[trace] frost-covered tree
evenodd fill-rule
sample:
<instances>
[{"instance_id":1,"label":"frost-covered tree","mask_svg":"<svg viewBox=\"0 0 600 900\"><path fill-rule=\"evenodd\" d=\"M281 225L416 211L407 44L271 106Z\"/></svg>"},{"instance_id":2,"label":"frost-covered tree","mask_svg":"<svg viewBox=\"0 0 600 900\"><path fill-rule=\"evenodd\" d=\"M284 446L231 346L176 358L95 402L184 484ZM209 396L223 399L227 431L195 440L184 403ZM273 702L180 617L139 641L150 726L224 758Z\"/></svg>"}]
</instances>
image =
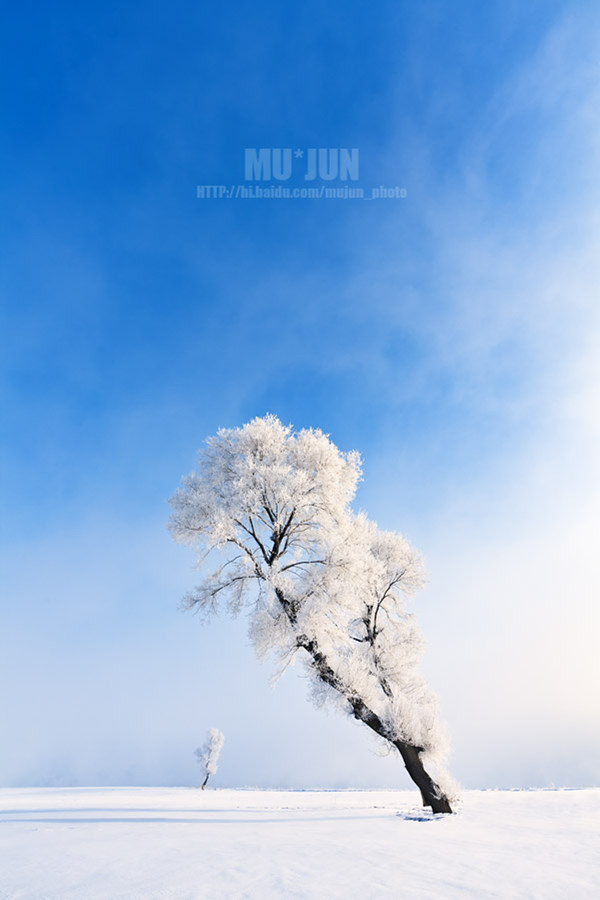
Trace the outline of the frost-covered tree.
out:
<instances>
[{"instance_id":1,"label":"frost-covered tree","mask_svg":"<svg viewBox=\"0 0 600 900\"><path fill-rule=\"evenodd\" d=\"M274 650L285 666L297 653L303 657L312 676L315 700L333 699L376 734L391 751L400 753L408 773L420 789L423 801L435 812L450 812L451 786L441 764L444 741L437 723L437 702L417 670L423 639L404 601L422 585L424 574L420 556L398 533L382 531L362 513L355 513L350 507L362 469L359 453L341 453L322 431L310 429L294 432L270 414L238 429L221 429L200 453L199 470L186 477L172 499L170 527L174 539L197 550L197 565L206 573L200 585L185 598L185 606L213 614L223 602L234 615L246 606L250 613L250 633L258 655Z\"/></svg>"},{"instance_id":2,"label":"frost-covered tree","mask_svg":"<svg viewBox=\"0 0 600 900\"><path fill-rule=\"evenodd\" d=\"M201 786L204 791L210 776L216 774L218 767L218 761L225 739L223 734L218 728L211 728L208 733L204 746L195 750L195 754L204 772L205 776L204 780Z\"/></svg>"}]
</instances>

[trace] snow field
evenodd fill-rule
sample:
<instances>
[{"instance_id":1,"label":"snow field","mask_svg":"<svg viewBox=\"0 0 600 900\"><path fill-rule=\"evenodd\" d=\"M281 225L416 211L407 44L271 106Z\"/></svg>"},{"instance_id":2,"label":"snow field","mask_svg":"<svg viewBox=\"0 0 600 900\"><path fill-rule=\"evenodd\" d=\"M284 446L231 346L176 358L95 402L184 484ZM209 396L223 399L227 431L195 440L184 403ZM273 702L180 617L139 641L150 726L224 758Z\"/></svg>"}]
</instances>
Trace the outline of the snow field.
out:
<instances>
[{"instance_id":1,"label":"snow field","mask_svg":"<svg viewBox=\"0 0 600 900\"><path fill-rule=\"evenodd\" d=\"M0 897L4 900L221 900L287 898L366 898L526 898L580 900L600 897L600 864L597 843L600 820L600 790L466 792L456 815L432 817L419 806L414 791L314 792L121 787L117 788L0 789Z\"/></svg>"}]
</instances>

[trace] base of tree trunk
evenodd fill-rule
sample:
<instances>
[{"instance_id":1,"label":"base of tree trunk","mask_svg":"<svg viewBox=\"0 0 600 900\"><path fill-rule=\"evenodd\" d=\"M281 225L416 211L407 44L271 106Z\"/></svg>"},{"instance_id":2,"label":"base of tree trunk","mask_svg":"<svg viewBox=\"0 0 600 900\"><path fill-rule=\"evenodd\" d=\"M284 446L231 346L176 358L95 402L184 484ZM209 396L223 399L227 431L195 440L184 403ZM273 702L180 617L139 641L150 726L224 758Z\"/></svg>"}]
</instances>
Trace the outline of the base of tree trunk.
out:
<instances>
[{"instance_id":1,"label":"base of tree trunk","mask_svg":"<svg viewBox=\"0 0 600 900\"><path fill-rule=\"evenodd\" d=\"M420 790L424 806L430 807L434 813L453 813L449 801L441 789L432 779L426 771L421 761L419 750L411 745L397 740L395 744L401 755L408 773Z\"/></svg>"}]
</instances>

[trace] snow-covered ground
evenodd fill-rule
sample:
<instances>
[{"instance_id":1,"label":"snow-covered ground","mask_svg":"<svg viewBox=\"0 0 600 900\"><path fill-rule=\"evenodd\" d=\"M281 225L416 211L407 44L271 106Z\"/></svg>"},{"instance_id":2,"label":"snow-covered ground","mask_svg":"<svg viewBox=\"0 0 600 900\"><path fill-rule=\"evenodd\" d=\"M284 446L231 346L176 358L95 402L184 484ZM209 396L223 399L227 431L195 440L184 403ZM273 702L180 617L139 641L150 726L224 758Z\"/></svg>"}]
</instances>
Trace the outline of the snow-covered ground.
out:
<instances>
[{"instance_id":1,"label":"snow-covered ground","mask_svg":"<svg viewBox=\"0 0 600 900\"><path fill-rule=\"evenodd\" d=\"M296 792L170 788L93 788L47 789L0 789L0 897L4 900L138 900L269 898L426 898L567 898L571 900L600 897L600 856L598 849L600 790L509 792L466 792L455 816L431 817L417 805L415 792Z\"/></svg>"}]
</instances>

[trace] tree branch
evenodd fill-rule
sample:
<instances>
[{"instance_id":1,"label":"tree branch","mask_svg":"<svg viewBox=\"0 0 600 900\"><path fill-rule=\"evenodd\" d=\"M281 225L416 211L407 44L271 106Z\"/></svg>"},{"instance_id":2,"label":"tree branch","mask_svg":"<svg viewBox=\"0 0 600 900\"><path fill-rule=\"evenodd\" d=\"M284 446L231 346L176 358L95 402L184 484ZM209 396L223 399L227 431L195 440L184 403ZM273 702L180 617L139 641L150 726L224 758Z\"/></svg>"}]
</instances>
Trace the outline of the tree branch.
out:
<instances>
[{"instance_id":1,"label":"tree branch","mask_svg":"<svg viewBox=\"0 0 600 900\"><path fill-rule=\"evenodd\" d=\"M316 559L318 560L302 560L287 564L286 566L282 567L280 571L283 572L300 565L325 564L327 560Z\"/></svg>"}]
</instances>

